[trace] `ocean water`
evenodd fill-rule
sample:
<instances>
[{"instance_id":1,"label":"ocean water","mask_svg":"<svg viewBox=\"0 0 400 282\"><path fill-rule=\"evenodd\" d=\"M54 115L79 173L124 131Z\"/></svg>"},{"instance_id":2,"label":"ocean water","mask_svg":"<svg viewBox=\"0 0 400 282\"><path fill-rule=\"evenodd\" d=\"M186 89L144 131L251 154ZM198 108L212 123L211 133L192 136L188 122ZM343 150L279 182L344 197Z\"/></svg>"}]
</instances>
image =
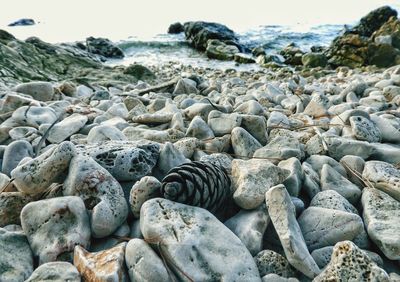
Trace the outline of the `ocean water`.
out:
<instances>
[{"instance_id":1,"label":"ocean water","mask_svg":"<svg viewBox=\"0 0 400 282\"><path fill-rule=\"evenodd\" d=\"M148 64L157 64L161 62L178 61L187 64L209 67L217 66L222 68L235 66L232 62L220 62L208 59L202 54L190 48L184 39L184 35L171 35L165 34L169 24L178 21L183 22L195 20L213 21L225 24L236 32L241 42L249 46L262 46L269 52L273 53L293 41L305 51L314 45L327 46L343 29L345 25L354 25L363 16L373 9L387 4L400 12L400 0L256 0L248 0L244 2L238 2L226 0L204 0L200 1L186 0L117 0L111 1L99 0L3 0L0 12L0 28L10 32L22 40L33 35L51 43L80 41L89 36L99 36L108 38L116 42L124 50L126 57L122 60L111 60L109 64L128 64L136 62ZM34 26L18 27L7 27L8 24L20 18L32 18L38 23Z\"/></svg>"}]
</instances>

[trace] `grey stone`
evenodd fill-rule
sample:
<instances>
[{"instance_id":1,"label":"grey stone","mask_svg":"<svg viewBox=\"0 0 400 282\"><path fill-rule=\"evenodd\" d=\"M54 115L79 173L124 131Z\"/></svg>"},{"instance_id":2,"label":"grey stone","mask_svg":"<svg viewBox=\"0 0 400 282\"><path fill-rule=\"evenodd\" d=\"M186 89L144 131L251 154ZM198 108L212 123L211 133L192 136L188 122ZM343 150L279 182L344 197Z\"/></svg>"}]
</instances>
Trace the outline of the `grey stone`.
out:
<instances>
[{"instance_id":1,"label":"grey stone","mask_svg":"<svg viewBox=\"0 0 400 282\"><path fill-rule=\"evenodd\" d=\"M363 212L363 216L367 229L368 234L371 239L388 258L392 260L400 260L400 228L398 224L398 219L400 215L400 202L397 201L384 192L373 188L364 188L362 198Z\"/></svg>"},{"instance_id":2,"label":"grey stone","mask_svg":"<svg viewBox=\"0 0 400 282\"><path fill-rule=\"evenodd\" d=\"M201 141L196 138L188 137L186 138L184 138L174 143L174 147L182 153L186 158L190 159L193 155L196 150L201 147Z\"/></svg>"},{"instance_id":3,"label":"grey stone","mask_svg":"<svg viewBox=\"0 0 400 282\"><path fill-rule=\"evenodd\" d=\"M264 233L270 221L266 208L264 204L256 209L252 210L241 210L234 216L227 220L224 224L240 239L250 252L253 255L255 255L261 251L263 246L263 239Z\"/></svg>"},{"instance_id":4,"label":"grey stone","mask_svg":"<svg viewBox=\"0 0 400 282\"><path fill-rule=\"evenodd\" d=\"M4 282L13 281L25 281L31 274L33 270L33 255L26 237L22 232L17 231L15 232L0 228L0 281L6 281Z\"/></svg>"},{"instance_id":5,"label":"grey stone","mask_svg":"<svg viewBox=\"0 0 400 282\"><path fill-rule=\"evenodd\" d=\"M344 156L340 161L340 164L345 168L347 172L348 178L351 182L357 185L358 187L362 189L365 185L362 180L363 179L360 179L364 168L365 162L363 159L357 156L351 155L346 155L348 156Z\"/></svg>"},{"instance_id":6,"label":"grey stone","mask_svg":"<svg viewBox=\"0 0 400 282\"><path fill-rule=\"evenodd\" d=\"M249 133L244 129L240 127L237 127L232 130L231 135L231 142L233 150L237 158L238 157L242 157L244 158L253 156L254 152L262 147L260 143Z\"/></svg>"},{"instance_id":7,"label":"grey stone","mask_svg":"<svg viewBox=\"0 0 400 282\"><path fill-rule=\"evenodd\" d=\"M322 169L325 164L329 165L342 175L342 176L347 177L347 173L345 169L339 162L328 156L318 155L313 155L306 159L306 162L310 164L313 170L319 174L320 174Z\"/></svg>"},{"instance_id":8,"label":"grey stone","mask_svg":"<svg viewBox=\"0 0 400 282\"><path fill-rule=\"evenodd\" d=\"M336 210L339 210L347 212L357 214L358 216L358 212L356 208L345 198L336 191L334 190L326 190L320 192L313 197L310 203L310 207L318 207Z\"/></svg>"},{"instance_id":9,"label":"grey stone","mask_svg":"<svg viewBox=\"0 0 400 282\"><path fill-rule=\"evenodd\" d=\"M25 205L34 200L34 198L20 192L2 192L0 195L0 228L10 224L20 224L20 215L21 211Z\"/></svg>"},{"instance_id":10,"label":"grey stone","mask_svg":"<svg viewBox=\"0 0 400 282\"><path fill-rule=\"evenodd\" d=\"M232 161L232 173L231 177L232 181L232 186L234 191L233 198L237 205L244 209L252 209L256 208L262 204L265 198L265 193L272 187L283 182L289 175L289 171L278 167L266 160L252 159L246 161L237 159Z\"/></svg>"},{"instance_id":11,"label":"grey stone","mask_svg":"<svg viewBox=\"0 0 400 282\"><path fill-rule=\"evenodd\" d=\"M72 260L72 253L75 245L81 245L87 247L90 243L90 227L89 218L82 199L70 196L71 197L62 197L32 202L26 205L21 212L21 224L34 254L39 260L39 264L59 260Z\"/></svg>"},{"instance_id":12,"label":"grey stone","mask_svg":"<svg viewBox=\"0 0 400 282\"><path fill-rule=\"evenodd\" d=\"M40 125L45 124L51 124L55 122L58 118L55 112L52 108L48 107L32 106L23 106L15 110L12 115L12 119L17 123L22 126L31 126L38 129Z\"/></svg>"},{"instance_id":13,"label":"grey stone","mask_svg":"<svg viewBox=\"0 0 400 282\"><path fill-rule=\"evenodd\" d=\"M320 183L320 179L318 174L312 167L309 163L303 161L302 168L304 172L304 176L303 187L305 191L311 200L317 193L321 192Z\"/></svg>"},{"instance_id":14,"label":"grey stone","mask_svg":"<svg viewBox=\"0 0 400 282\"><path fill-rule=\"evenodd\" d=\"M222 167L230 174L232 170L232 159L229 155L220 153L214 153L210 155L201 156L200 161L207 162L209 162L213 164L218 165Z\"/></svg>"},{"instance_id":15,"label":"grey stone","mask_svg":"<svg viewBox=\"0 0 400 282\"><path fill-rule=\"evenodd\" d=\"M267 123L265 117L261 116L253 115L241 115L242 120L241 125L242 127L258 140L261 145L265 145L266 144L268 139L267 128Z\"/></svg>"},{"instance_id":16,"label":"grey stone","mask_svg":"<svg viewBox=\"0 0 400 282\"><path fill-rule=\"evenodd\" d=\"M92 237L99 238L105 237L113 233L119 226L123 224L127 217L128 213L128 207L121 185L114 179L110 173L90 157L78 155L71 160L69 172L63 186L63 191L64 195L72 195L81 197L85 203L86 208L91 211L90 216L90 225Z\"/></svg>"},{"instance_id":17,"label":"grey stone","mask_svg":"<svg viewBox=\"0 0 400 282\"><path fill-rule=\"evenodd\" d=\"M54 94L54 91L52 86L51 83L47 82L30 82L26 83L20 84L16 86L15 91L21 93L26 94L31 96L35 99L41 101L48 101L52 99Z\"/></svg>"},{"instance_id":18,"label":"grey stone","mask_svg":"<svg viewBox=\"0 0 400 282\"><path fill-rule=\"evenodd\" d=\"M381 134L379 129L374 123L374 122L364 117L360 116L353 116L349 119L351 126L352 130L355 138L362 141L375 142L380 142L381 140Z\"/></svg>"},{"instance_id":19,"label":"grey stone","mask_svg":"<svg viewBox=\"0 0 400 282\"><path fill-rule=\"evenodd\" d=\"M190 79L186 78L181 78L177 83L173 92L173 95L186 94L198 94L199 92L199 91L196 87L196 82Z\"/></svg>"},{"instance_id":20,"label":"grey stone","mask_svg":"<svg viewBox=\"0 0 400 282\"><path fill-rule=\"evenodd\" d=\"M214 110L209 113L208 118L208 124L213 131L216 137L217 136L222 136L226 134L230 134L232 132L233 128L240 126L242 121L242 118L238 113L226 114L216 110Z\"/></svg>"},{"instance_id":21,"label":"grey stone","mask_svg":"<svg viewBox=\"0 0 400 282\"><path fill-rule=\"evenodd\" d=\"M285 160L294 157L300 159L304 158L304 153L301 145L297 138L292 137L276 136L265 146L259 149L254 153L254 157L263 158L269 158L274 161Z\"/></svg>"},{"instance_id":22,"label":"grey stone","mask_svg":"<svg viewBox=\"0 0 400 282\"><path fill-rule=\"evenodd\" d=\"M268 274L262 277L262 282L296 282L300 281L298 279L293 277L289 278L285 278L280 276L276 274Z\"/></svg>"},{"instance_id":23,"label":"grey stone","mask_svg":"<svg viewBox=\"0 0 400 282\"><path fill-rule=\"evenodd\" d=\"M381 133L382 141L383 142L396 143L400 143L400 133L397 128L392 125L388 120L380 116L373 114L372 116L371 114L371 119L375 124Z\"/></svg>"},{"instance_id":24,"label":"grey stone","mask_svg":"<svg viewBox=\"0 0 400 282\"><path fill-rule=\"evenodd\" d=\"M283 113L275 111L272 111L267 121L267 126L268 132L275 128L290 128L290 122L286 115L283 114Z\"/></svg>"},{"instance_id":25,"label":"grey stone","mask_svg":"<svg viewBox=\"0 0 400 282\"><path fill-rule=\"evenodd\" d=\"M11 172L11 176L14 180L13 182L16 188L20 191L27 194L36 194L45 191L69 166L70 160L76 153L75 146L70 142L66 141L56 146L55 146L37 157L26 162L18 166Z\"/></svg>"},{"instance_id":26,"label":"grey stone","mask_svg":"<svg viewBox=\"0 0 400 282\"><path fill-rule=\"evenodd\" d=\"M297 158L293 157L286 160L279 162L278 167L285 169L290 171L290 175L285 179L283 183L285 186L290 195L296 197L298 196L301 190L303 182L304 177L304 173L300 162Z\"/></svg>"},{"instance_id":27,"label":"grey stone","mask_svg":"<svg viewBox=\"0 0 400 282\"><path fill-rule=\"evenodd\" d=\"M88 145L82 148L84 153L89 154L93 159L110 173L117 181L138 181L144 176L150 174L158 159L160 149L158 144L150 142L120 141L106 141L99 144Z\"/></svg>"},{"instance_id":28,"label":"grey stone","mask_svg":"<svg viewBox=\"0 0 400 282\"><path fill-rule=\"evenodd\" d=\"M244 102L235 108L234 112L242 114L253 115L264 115L265 110L264 109L260 103L254 100L250 100L245 102ZM247 90L245 87L244 90Z\"/></svg>"},{"instance_id":29,"label":"grey stone","mask_svg":"<svg viewBox=\"0 0 400 282\"><path fill-rule=\"evenodd\" d=\"M349 241L344 241L336 244L333 250L332 257L326 268L315 278L314 282L327 281L376 281L389 282L390 280L388 274L382 269L377 266L368 256L368 255L361 250L353 243Z\"/></svg>"},{"instance_id":30,"label":"grey stone","mask_svg":"<svg viewBox=\"0 0 400 282\"><path fill-rule=\"evenodd\" d=\"M364 159L368 159L374 151L374 146L369 143L365 141L354 140L342 137L332 136L325 136L325 143L327 144L329 156L335 159L335 160L339 160L343 157L347 155L356 155Z\"/></svg>"},{"instance_id":31,"label":"grey stone","mask_svg":"<svg viewBox=\"0 0 400 282\"><path fill-rule=\"evenodd\" d=\"M31 142L36 138L40 135L39 134L38 130L33 127L26 126L22 126L20 127L16 127L10 130L8 134L9 134L10 138L14 140L24 140L30 142Z\"/></svg>"},{"instance_id":32,"label":"grey stone","mask_svg":"<svg viewBox=\"0 0 400 282\"><path fill-rule=\"evenodd\" d=\"M307 246L305 242L299 225L296 219L295 208L284 185L279 185L269 189L265 195L268 212L272 222L278 235L287 259L291 265L309 278L313 278L319 274L320 270L308 251Z\"/></svg>"},{"instance_id":33,"label":"grey stone","mask_svg":"<svg viewBox=\"0 0 400 282\"><path fill-rule=\"evenodd\" d=\"M49 131L48 135L47 140L52 143L60 143L79 131L86 123L88 121L88 117L84 115L78 114L72 114L72 115L64 119L58 123L53 126Z\"/></svg>"},{"instance_id":34,"label":"grey stone","mask_svg":"<svg viewBox=\"0 0 400 282\"><path fill-rule=\"evenodd\" d=\"M252 256L240 240L226 227L210 213L205 209L189 206L158 198L147 201L142 207L140 223L142 232L146 240L157 238L162 246L160 250L161 256L169 258L166 263L180 279L188 279L195 281L208 281L217 280L232 281L239 280L260 281L258 270Z\"/></svg>"},{"instance_id":35,"label":"grey stone","mask_svg":"<svg viewBox=\"0 0 400 282\"><path fill-rule=\"evenodd\" d=\"M93 127L89 132L89 133L87 137L87 142L90 143L97 143L106 141L111 140L123 141L127 140L126 136L119 130L116 127L104 125L100 125Z\"/></svg>"},{"instance_id":36,"label":"grey stone","mask_svg":"<svg viewBox=\"0 0 400 282\"><path fill-rule=\"evenodd\" d=\"M156 166L154 170L155 172L155 176L160 180L162 180L167 174L171 169L182 164L190 162L190 160L186 158L185 157L182 153L175 148L173 144L168 142L164 144L164 145L161 149L159 158Z\"/></svg>"},{"instance_id":37,"label":"grey stone","mask_svg":"<svg viewBox=\"0 0 400 282\"><path fill-rule=\"evenodd\" d=\"M190 123L188 127L186 132L186 136L193 137L194 137L200 140L205 140L215 138L214 133L212 130L202 118L198 116L196 116Z\"/></svg>"},{"instance_id":38,"label":"grey stone","mask_svg":"<svg viewBox=\"0 0 400 282\"><path fill-rule=\"evenodd\" d=\"M135 218L140 218L140 209L144 202L150 199L155 198L160 196L161 183L155 177L149 176L145 176L135 183L130 191L130 196L129 201L131 210Z\"/></svg>"},{"instance_id":39,"label":"grey stone","mask_svg":"<svg viewBox=\"0 0 400 282\"><path fill-rule=\"evenodd\" d=\"M50 262L43 264L36 269L35 270L26 282L48 282L52 281L57 282L55 281L63 282L61 281L76 282L80 282L81 278L79 273L75 266L70 263L66 262Z\"/></svg>"},{"instance_id":40,"label":"grey stone","mask_svg":"<svg viewBox=\"0 0 400 282\"><path fill-rule=\"evenodd\" d=\"M271 250L263 250L257 254L254 258L261 276L264 276L268 274L276 274L283 277L287 278L295 276L295 271L289 263L287 259L283 256Z\"/></svg>"},{"instance_id":41,"label":"grey stone","mask_svg":"<svg viewBox=\"0 0 400 282\"><path fill-rule=\"evenodd\" d=\"M304 239L310 251L327 246L331 246L341 241L353 239L362 232L364 226L361 217L355 214L341 211L317 207L309 207L302 213L298 219L298 224L300 225Z\"/></svg>"},{"instance_id":42,"label":"grey stone","mask_svg":"<svg viewBox=\"0 0 400 282\"><path fill-rule=\"evenodd\" d=\"M322 168L321 173L321 177L320 181L322 190L334 190L347 199L350 203L355 204L359 201L362 192L357 186L344 177L329 165L325 164Z\"/></svg>"},{"instance_id":43,"label":"grey stone","mask_svg":"<svg viewBox=\"0 0 400 282\"><path fill-rule=\"evenodd\" d=\"M128 270L128 273L131 281L144 282L150 281L157 282L162 282L175 281L174 277L171 277L172 274L171 271L167 270L163 261L151 247L144 240L138 239L131 239L126 246L125 259Z\"/></svg>"},{"instance_id":44,"label":"grey stone","mask_svg":"<svg viewBox=\"0 0 400 282\"><path fill-rule=\"evenodd\" d=\"M365 164L362 176L364 178L376 188L386 193L398 201L400 201L400 171L395 167L391 164L385 162L379 161L369 161L365 163Z\"/></svg>"},{"instance_id":45,"label":"grey stone","mask_svg":"<svg viewBox=\"0 0 400 282\"><path fill-rule=\"evenodd\" d=\"M33 155L33 150L32 145L28 142L24 140L19 140L21 141L14 141L9 144L6 148L4 152L2 166L2 172L7 175L10 176L11 171L15 168L16 168L20 161L26 157L32 157Z\"/></svg>"}]
</instances>

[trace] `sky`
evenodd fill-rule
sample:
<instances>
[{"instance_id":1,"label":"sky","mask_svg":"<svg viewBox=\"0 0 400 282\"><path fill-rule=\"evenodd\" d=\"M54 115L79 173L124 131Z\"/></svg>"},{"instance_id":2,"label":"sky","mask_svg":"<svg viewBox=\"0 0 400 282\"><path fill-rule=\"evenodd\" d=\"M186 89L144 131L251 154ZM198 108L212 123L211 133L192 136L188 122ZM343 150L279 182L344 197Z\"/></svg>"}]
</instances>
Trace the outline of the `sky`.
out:
<instances>
[{"instance_id":1,"label":"sky","mask_svg":"<svg viewBox=\"0 0 400 282\"><path fill-rule=\"evenodd\" d=\"M170 23L178 21L201 20L221 22L227 25L235 31L241 31L262 25L289 25L348 24L353 23L373 9L383 5L391 5L400 10L400 0L265 0L247 0L240 3L234 0L201 0L197 1L189 0L115 0L111 1L99 0L2 0L2 8L0 12L0 28L4 28L9 23L21 18L32 18L40 24L35 27L27 27L5 28L20 37L25 37L29 35L35 35L51 42L69 41L80 40L90 35L97 36L103 36L116 40L124 39L130 36L136 36L140 38L149 38L156 34L165 32Z\"/></svg>"}]
</instances>

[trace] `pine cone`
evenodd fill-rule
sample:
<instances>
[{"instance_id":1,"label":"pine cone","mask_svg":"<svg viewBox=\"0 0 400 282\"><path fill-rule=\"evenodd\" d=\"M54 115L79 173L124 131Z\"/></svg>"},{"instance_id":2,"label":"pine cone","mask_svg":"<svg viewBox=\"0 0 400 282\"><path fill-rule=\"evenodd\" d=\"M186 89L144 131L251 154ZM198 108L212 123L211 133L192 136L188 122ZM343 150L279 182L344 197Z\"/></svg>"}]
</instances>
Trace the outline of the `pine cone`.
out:
<instances>
[{"instance_id":1,"label":"pine cone","mask_svg":"<svg viewBox=\"0 0 400 282\"><path fill-rule=\"evenodd\" d=\"M170 170L162 182L161 193L164 198L181 203L204 208L212 212L218 211L222 206L224 201L231 196L230 179L225 169L222 167L211 163L195 161L196 162L186 163Z\"/></svg>"}]
</instances>

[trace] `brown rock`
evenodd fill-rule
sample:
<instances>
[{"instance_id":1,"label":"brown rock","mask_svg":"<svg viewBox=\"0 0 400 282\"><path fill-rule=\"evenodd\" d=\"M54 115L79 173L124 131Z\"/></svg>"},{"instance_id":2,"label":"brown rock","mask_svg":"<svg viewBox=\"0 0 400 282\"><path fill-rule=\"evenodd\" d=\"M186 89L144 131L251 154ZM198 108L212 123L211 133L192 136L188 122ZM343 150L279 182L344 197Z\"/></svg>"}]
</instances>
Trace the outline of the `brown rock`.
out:
<instances>
[{"instance_id":1,"label":"brown rock","mask_svg":"<svg viewBox=\"0 0 400 282\"><path fill-rule=\"evenodd\" d=\"M98 282L127 281L127 277L124 269L125 261L124 259L126 243L122 243L108 250L92 253L79 246L76 246L74 252L74 264L80 273L84 281L93 282Z\"/></svg>"}]
</instances>

